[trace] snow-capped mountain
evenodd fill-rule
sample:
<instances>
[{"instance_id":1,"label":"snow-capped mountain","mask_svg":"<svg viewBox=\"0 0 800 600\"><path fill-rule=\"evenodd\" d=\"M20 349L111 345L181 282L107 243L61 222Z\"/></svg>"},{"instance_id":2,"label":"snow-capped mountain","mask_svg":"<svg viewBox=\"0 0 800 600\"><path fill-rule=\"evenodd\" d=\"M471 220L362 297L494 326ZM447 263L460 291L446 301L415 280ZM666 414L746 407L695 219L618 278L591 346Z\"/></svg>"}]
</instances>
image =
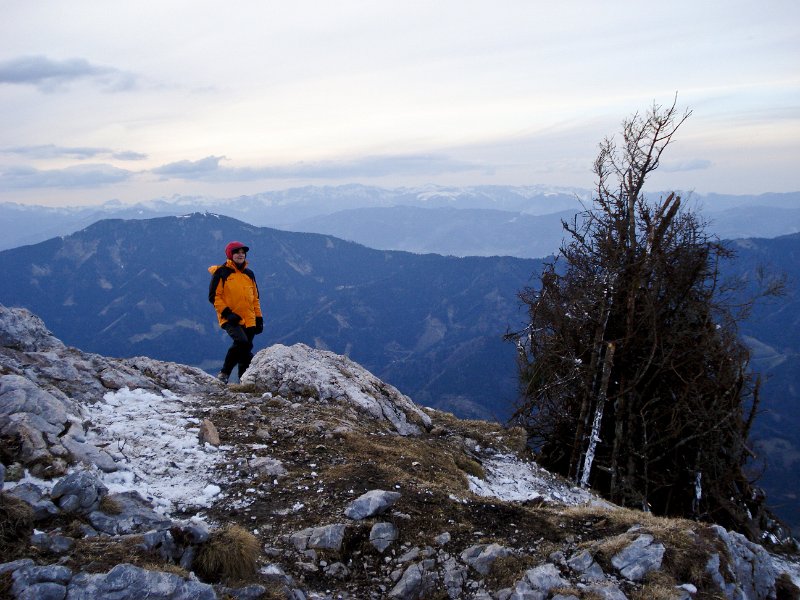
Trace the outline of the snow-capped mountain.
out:
<instances>
[{"instance_id":1,"label":"snow-capped mountain","mask_svg":"<svg viewBox=\"0 0 800 600\"><path fill-rule=\"evenodd\" d=\"M254 225L329 234L380 249L482 256L508 255L532 258L547 256L557 250L562 230L557 213L566 218L590 204L590 190L541 186L486 186L451 188L437 186L389 189L352 184L352 185L294 188L226 199L184 196L156 199L129 206L113 201L100 206L57 208L0 203L0 250L39 242L56 236L70 234L102 218L136 219L208 211L233 217ZM699 208L710 221L709 228L723 238L744 237L773 237L800 231L800 193L749 195L701 195L688 192L682 195L690 205Z\"/></svg>"}]
</instances>

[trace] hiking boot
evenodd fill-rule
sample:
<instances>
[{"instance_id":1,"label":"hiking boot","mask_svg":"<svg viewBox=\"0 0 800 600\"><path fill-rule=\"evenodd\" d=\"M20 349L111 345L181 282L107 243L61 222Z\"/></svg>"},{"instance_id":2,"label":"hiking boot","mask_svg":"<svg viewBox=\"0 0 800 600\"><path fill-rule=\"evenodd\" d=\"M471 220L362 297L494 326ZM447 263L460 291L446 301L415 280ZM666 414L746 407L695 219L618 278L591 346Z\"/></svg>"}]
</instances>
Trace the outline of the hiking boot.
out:
<instances>
[{"instance_id":1,"label":"hiking boot","mask_svg":"<svg viewBox=\"0 0 800 600\"><path fill-rule=\"evenodd\" d=\"M217 376L217 379L224 384L227 384L229 379L229 374L227 374L221 371Z\"/></svg>"}]
</instances>

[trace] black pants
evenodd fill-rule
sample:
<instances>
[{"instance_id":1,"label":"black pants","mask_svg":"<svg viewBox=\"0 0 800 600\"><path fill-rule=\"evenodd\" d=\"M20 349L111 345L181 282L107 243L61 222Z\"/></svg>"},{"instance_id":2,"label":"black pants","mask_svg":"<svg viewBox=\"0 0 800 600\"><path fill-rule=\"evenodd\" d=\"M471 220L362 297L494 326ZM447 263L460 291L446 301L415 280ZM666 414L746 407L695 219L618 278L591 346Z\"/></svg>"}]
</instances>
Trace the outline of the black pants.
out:
<instances>
[{"instance_id":1,"label":"black pants","mask_svg":"<svg viewBox=\"0 0 800 600\"><path fill-rule=\"evenodd\" d=\"M234 342L227 351L221 371L229 376L234 368L238 364L238 374L240 378L249 366L253 356L252 352L254 335L256 335L256 327L251 327L245 328L240 325L234 325L227 323L222 326Z\"/></svg>"}]
</instances>

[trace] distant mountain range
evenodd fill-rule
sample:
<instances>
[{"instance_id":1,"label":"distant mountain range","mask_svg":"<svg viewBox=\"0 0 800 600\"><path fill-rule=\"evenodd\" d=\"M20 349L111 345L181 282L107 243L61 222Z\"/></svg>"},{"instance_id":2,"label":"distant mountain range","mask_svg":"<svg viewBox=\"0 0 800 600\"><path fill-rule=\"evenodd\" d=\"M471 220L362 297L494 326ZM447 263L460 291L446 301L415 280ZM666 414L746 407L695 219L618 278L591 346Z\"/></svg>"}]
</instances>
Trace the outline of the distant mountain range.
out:
<instances>
[{"instance_id":1,"label":"distant mountain range","mask_svg":"<svg viewBox=\"0 0 800 600\"><path fill-rule=\"evenodd\" d=\"M0 252L0 267L18 275L0 288L0 304L27 307L45 319L55 334L67 343L112 357L142 355L194 365L210 371L218 370L228 342L207 299L208 266L224 262L223 248L228 240L239 239L251 246L250 259L258 281L267 318L265 334L257 340L257 348L277 342L291 344L298 342L348 355L419 402L475 418L506 417L516 389L513 346L501 340L506 329L520 324L523 317L515 295L541 266L540 261L509 257L487 258L460 258L376 250L328 236L255 227L227 217L198 213L183 217L167 217L145 220L104 220L71 235L28 246Z\"/></svg>"},{"instance_id":2,"label":"distant mountain range","mask_svg":"<svg viewBox=\"0 0 800 600\"><path fill-rule=\"evenodd\" d=\"M515 348L501 339L506 330L525 322L516 295L525 285L534 285L542 264L540 260L506 257L454 257L372 249L328 235L291 232L253 226L228 217L201 213L142 220L103 220L72 234L29 246L0 251L0 267L6 278L0 289L0 304L27 307L43 318L56 335L68 344L105 355L123 357L141 355L199 366L213 373L218 368L228 343L207 300L208 265L222 263L224 243L236 238L252 246L249 258L258 278L267 317L265 334L256 339L257 349L275 343L302 343L347 355L422 404L450 411L462 417L506 419L516 394ZM747 239L732 243L739 257L725 265L726 275L744 281L755 281L760 263L790 276L787 296L759 304L741 331L754 353L753 368L765 374L762 411L755 428L756 454L768 461L763 483L780 514L797 529L800 524L800 443L796 434L800 425L800 233L773 239Z\"/></svg>"},{"instance_id":3,"label":"distant mountain range","mask_svg":"<svg viewBox=\"0 0 800 600\"><path fill-rule=\"evenodd\" d=\"M140 219L207 211L227 215L257 226L266 226L285 230L328 234L380 249L462 256L515 256L534 259L556 252L562 238L561 219L570 220L592 196L589 190L544 187L487 186L467 188L430 187L417 189L388 189L358 185L334 187L305 187L222 200L198 197L177 197L129 205L113 202L97 207L57 208L0 203L0 230L5 234L0 241L0 250L39 242L57 236L70 234L104 218ZM709 229L724 239L747 237L772 237L800 232L800 197L798 193L750 196L683 194L689 204L700 209L710 222Z\"/></svg>"}]
</instances>

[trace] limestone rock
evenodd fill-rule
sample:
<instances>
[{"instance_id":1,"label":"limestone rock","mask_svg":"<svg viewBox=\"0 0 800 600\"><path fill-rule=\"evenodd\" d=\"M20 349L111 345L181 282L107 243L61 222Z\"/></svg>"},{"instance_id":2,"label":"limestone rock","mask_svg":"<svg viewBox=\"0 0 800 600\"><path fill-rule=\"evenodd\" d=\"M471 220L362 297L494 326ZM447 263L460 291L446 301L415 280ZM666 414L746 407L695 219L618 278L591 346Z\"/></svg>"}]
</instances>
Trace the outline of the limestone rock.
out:
<instances>
[{"instance_id":1,"label":"limestone rock","mask_svg":"<svg viewBox=\"0 0 800 600\"><path fill-rule=\"evenodd\" d=\"M51 492L51 497L64 512L72 513L88 514L98 509L100 502L108 493L108 488L92 473L88 471L79 471L70 474L58 481Z\"/></svg>"},{"instance_id":2,"label":"limestone rock","mask_svg":"<svg viewBox=\"0 0 800 600\"><path fill-rule=\"evenodd\" d=\"M649 572L660 569L666 547L659 543L654 543L653 535L641 534L631 544L612 557L612 564L620 573L624 577L632 581L641 581Z\"/></svg>"},{"instance_id":3,"label":"limestone rock","mask_svg":"<svg viewBox=\"0 0 800 600\"><path fill-rule=\"evenodd\" d=\"M41 351L64 348L64 344L51 333L40 318L24 308L9 308L0 304L0 345L10 348L26 352Z\"/></svg>"},{"instance_id":4,"label":"limestone rock","mask_svg":"<svg viewBox=\"0 0 800 600\"><path fill-rule=\"evenodd\" d=\"M199 441L201 445L207 443L218 448L221 442L217 428L211 420L207 418L204 418L201 423L199 433Z\"/></svg>"},{"instance_id":5,"label":"limestone rock","mask_svg":"<svg viewBox=\"0 0 800 600\"><path fill-rule=\"evenodd\" d=\"M372 526L370 533L370 542L379 552L383 553L392 543L398 539L399 533L397 528L394 524L386 522L379 522Z\"/></svg>"},{"instance_id":6,"label":"limestone rock","mask_svg":"<svg viewBox=\"0 0 800 600\"><path fill-rule=\"evenodd\" d=\"M483 544L475 545L465 550L461 553L461 560L477 571L482 575L488 575L495 560L502 557L509 556L512 551L496 543L491 544Z\"/></svg>"},{"instance_id":7,"label":"limestone rock","mask_svg":"<svg viewBox=\"0 0 800 600\"><path fill-rule=\"evenodd\" d=\"M242 384L254 384L258 392L269 392L287 397L307 397L311 395L325 401L340 401L349 403L374 418L388 421L400 435L415 435L430 427L431 419L406 396L390 385L383 382L361 366L344 356L298 344L289 347L278 344L258 352L242 379Z\"/></svg>"},{"instance_id":8,"label":"limestone rock","mask_svg":"<svg viewBox=\"0 0 800 600\"><path fill-rule=\"evenodd\" d=\"M345 515L354 520L360 520L385 513L390 508L394 505L401 495L399 492L395 492L380 490L372 490L367 492L352 502L345 510Z\"/></svg>"}]
</instances>

